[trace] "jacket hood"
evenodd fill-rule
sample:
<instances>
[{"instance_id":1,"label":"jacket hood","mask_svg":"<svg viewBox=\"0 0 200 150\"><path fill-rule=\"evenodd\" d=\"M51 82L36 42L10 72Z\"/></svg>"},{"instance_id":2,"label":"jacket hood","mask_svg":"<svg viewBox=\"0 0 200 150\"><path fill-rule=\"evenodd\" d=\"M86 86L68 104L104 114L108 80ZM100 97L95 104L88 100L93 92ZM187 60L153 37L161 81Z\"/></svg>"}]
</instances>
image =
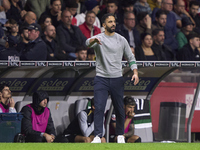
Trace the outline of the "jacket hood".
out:
<instances>
[{"instance_id":1,"label":"jacket hood","mask_svg":"<svg viewBox=\"0 0 200 150\"><path fill-rule=\"evenodd\" d=\"M47 99L47 104L49 101L49 97L47 93L48 92L42 91L37 91L33 93L32 100L32 106L34 110L36 113L37 114L42 114L43 113L45 108L44 108L39 105L41 101L44 101L42 100Z\"/></svg>"}]
</instances>

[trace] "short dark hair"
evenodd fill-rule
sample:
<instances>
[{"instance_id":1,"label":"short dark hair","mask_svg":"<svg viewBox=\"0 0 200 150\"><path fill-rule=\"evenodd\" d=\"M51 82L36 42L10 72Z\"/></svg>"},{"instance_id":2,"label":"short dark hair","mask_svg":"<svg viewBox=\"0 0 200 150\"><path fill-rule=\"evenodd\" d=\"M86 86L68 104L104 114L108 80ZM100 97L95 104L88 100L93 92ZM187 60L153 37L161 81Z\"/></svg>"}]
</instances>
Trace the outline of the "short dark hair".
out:
<instances>
[{"instance_id":1,"label":"short dark hair","mask_svg":"<svg viewBox=\"0 0 200 150\"><path fill-rule=\"evenodd\" d=\"M52 6L54 1L59 1L57 0L50 0L50 6L51 4ZM59 0L60 2L62 1L60 0Z\"/></svg>"},{"instance_id":2,"label":"short dark hair","mask_svg":"<svg viewBox=\"0 0 200 150\"><path fill-rule=\"evenodd\" d=\"M124 14L124 19L127 19L129 14L133 14L135 16L134 12L130 11L126 12Z\"/></svg>"},{"instance_id":3,"label":"short dark hair","mask_svg":"<svg viewBox=\"0 0 200 150\"><path fill-rule=\"evenodd\" d=\"M146 32L142 33L141 33L140 37L142 42L143 40L144 42L144 38L148 35L153 36L149 33Z\"/></svg>"},{"instance_id":4,"label":"short dark hair","mask_svg":"<svg viewBox=\"0 0 200 150\"><path fill-rule=\"evenodd\" d=\"M152 31L152 36L156 36L160 31L163 31L164 33L164 29L157 29L159 28L155 29Z\"/></svg>"},{"instance_id":5,"label":"short dark hair","mask_svg":"<svg viewBox=\"0 0 200 150\"><path fill-rule=\"evenodd\" d=\"M66 7L71 8L78 8L78 2L77 4L75 0L70 0L66 5Z\"/></svg>"},{"instance_id":6,"label":"short dark hair","mask_svg":"<svg viewBox=\"0 0 200 150\"><path fill-rule=\"evenodd\" d=\"M200 2L195 0L192 0L191 2L190 0L189 7L190 8L193 6L191 5L200 6Z\"/></svg>"},{"instance_id":7,"label":"short dark hair","mask_svg":"<svg viewBox=\"0 0 200 150\"><path fill-rule=\"evenodd\" d=\"M101 18L102 24L106 22L105 21L109 16L113 16L115 18L114 14L110 13L106 13L108 14L103 15L102 20Z\"/></svg>"},{"instance_id":8,"label":"short dark hair","mask_svg":"<svg viewBox=\"0 0 200 150\"><path fill-rule=\"evenodd\" d=\"M106 4L113 3L115 3L116 6L118 6L118 1L116 0L107 0Z\"/></svg>"},{"instance_id":9,"label":"short dark hair","mask_svg":"<svg viewBox=\"0 0 200 150\"><path fill-rule=\"evenodd\" d=\"M91 13L95 14L96 17L96 15L94 11L90 10L91 11L87 11L86 16L89 14L93 14Z\"/></svg>"},{"instance_id":10,"label":"short dark hair","mask_svg":"<svg viewBox=\"0 0 200 150\"><path fill-rule=\"evenodd\" d=\"M198 34L193 31L188 34L190 35L187 35L187 37L188 43L190 39L199 38L200 38Z\"/></svg>"},{"instance_id":11,"label":"short dark hair","mask_svg":"<svg viewBox=\"0 0 200 150\"><path fill-rule=\"evenodd\" d=\"M2 91L5 87L9 87L8 84L4 83L1 83L0 86L0 92L2 92Z\"/></svg>"},{"instance_id":12,"label":"short dark hair","mask_svg":"<svg viewBox=\"0 0 200 150\"><path fill-rule=\"evenodd\" d=\"M79 46L81 47L77 47L75 51L76 53L82 51L83 50L87 50L89 49L85 46Z\"/></svg>"},{"instance_id":13,"label":"short dark hair","mask_svg":"<svg viewBox=\"0 0 200 150\"><path fill-rule=\"evenodd\" d=\"M139 22L145 18L148 14L148 12L140 12L137 16L137 18L138 22Z\"/></svg>"},{"instance_id":14,"label":"short dark hair","mask_svg":"<svg viewBox=\"0 0 200 150\"><path fill-rule=\"evenodd\" d=\"M160 18L160 16L164 14L165 15L167 15L167 11L160 9L156 12L155 16L156 18Z\"/></svg>"},{"instance_id":15,"label":"short dark hair","mask_svg":"<svg viewBox=\"0 0 200 150\"><path fill-rule=\"evenodd\" d=\"M9 19L8 22L10 24L15 25L13 24L18 24L17 21L16 21L13 19Z\"/></svg>"},{"instance_id":16,"label":"short dark hair","mask_svg":"<svg viewBox=\"0 0 200 150\"><path fill-rule=\"evenodd\" d=\"M136 104L136 103L133 97L129 96L125 96L127 97L124 97L124 105L126 106L127 105L131 105L135 106Z\"/></svg>"}]
</instances>

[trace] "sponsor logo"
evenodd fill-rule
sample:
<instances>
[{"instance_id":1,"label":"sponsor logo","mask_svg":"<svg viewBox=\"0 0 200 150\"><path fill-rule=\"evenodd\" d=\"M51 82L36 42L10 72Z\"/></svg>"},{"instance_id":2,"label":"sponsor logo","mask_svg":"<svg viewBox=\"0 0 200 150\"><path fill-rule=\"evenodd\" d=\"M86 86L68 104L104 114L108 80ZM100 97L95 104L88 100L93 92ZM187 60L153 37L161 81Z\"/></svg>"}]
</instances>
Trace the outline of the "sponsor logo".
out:
<instances>
[{"instance_id":1,"label":"sponsor logo","mask_svg":"<svg viewBox=\"0 0 200 150\"><path fill-rule=\"evenodd\" d=\"M74 67L74 62L64 62L64 66L73 67Z\"/></svg>"}]
</instances>

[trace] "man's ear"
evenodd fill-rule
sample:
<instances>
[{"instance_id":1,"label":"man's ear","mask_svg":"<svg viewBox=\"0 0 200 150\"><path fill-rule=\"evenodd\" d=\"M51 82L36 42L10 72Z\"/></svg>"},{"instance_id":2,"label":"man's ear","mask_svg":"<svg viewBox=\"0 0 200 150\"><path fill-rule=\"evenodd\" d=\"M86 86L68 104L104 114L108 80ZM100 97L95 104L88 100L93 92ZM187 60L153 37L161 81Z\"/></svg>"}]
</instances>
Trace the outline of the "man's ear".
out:
<instances>
[{"instance_id":1,"label":"man's ear","mask_svg":"<svg viewBox=\"0 0 200 150\"><path fill-rule=\"evenodd\" d=\"M106 25L104 22L102 25L105 29Z\"/></svg>"}]
</instances>

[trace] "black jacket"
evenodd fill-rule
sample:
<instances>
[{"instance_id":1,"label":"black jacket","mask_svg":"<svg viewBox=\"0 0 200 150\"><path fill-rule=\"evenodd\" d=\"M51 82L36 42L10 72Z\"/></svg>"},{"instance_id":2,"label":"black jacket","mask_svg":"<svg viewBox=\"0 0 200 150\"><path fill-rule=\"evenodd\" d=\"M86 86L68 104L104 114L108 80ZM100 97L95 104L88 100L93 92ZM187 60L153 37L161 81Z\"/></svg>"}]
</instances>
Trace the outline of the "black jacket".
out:
<instances>
[{"instance_id":1,"label":"black jacket","mask_svg":"<svg viewBox=\"0 0 200 150\"><path fill-rule=\"evenodd\" d=\"M123 24L121 24L116 27L116 32L123 36L124 37L125 37L129 44L130 46L130 39L129 34L127 28L126 30ZM140 37L140 33L138 32L136 28L134 28L132 29L133 33L135 46L139 46L141 43Z\"/></svg>"},{"instance_id":2,"label":"black jacket","mask_svg":"<svg viewBox=\"0 0 200 150\"><path fill-rule=\"evenodd\" d=\"M141 46L137 46L135 49L135 54L136 60L146 61L147 59L145 55L144 56L144 52ZM159 51L155 49L152 48L152 52L153 50L155 57L158 59L156 60L151 60L154 61L160 61L165 60L165 56Z\"/></svg>"},{"instance_id":3,"label":"black jacket","mask_svg":"<svg viewBox=\"0 0 200 150\"><path fill-rule=\"evenodd\" d=\"M23 115L24 116L22 120L22 125L21 127L22 133L28 136L32 136L34 138L40 137L41 133L41 132L33 130L32 127L32 121L31 117L32 113L32 109L30 107L26 106L24 106L21 111L21 112ZM48 102L49 100L47 93L43 91L38 91L40 92L35 92L33 95L33 103L31 104L33 109L34 109L35 113L39 115L43 113L44 111L44 109L39 110L38 108L42 106L39 106L40 102L44 99L45 99L46 97ZM56 135L54 126L52 118L50 113L48 120L47 128L46 129L45 133Z\"/></svg>"},{"instance_id":4,"label":"black jacket","mask_svg":"<svg viewBox=\"0 0 200 150\"><path fill-rule=\"evenodd\" d=\"M185 45L178 51L177 56L177 60L182 61L200 61L200 54L197 48L194 50L192 49L189 43Z\"/></svg>"},{"instance_id":5,"label":"black jacket","mask_svg":"<svg viewBox=\"0 0 200 150\"><path fill-rule=\"evenodd\" d=\"M58 41L60 46L62 47L60 48L66 51L66 53L71 53L71 52L75 53L76 48L81 46L85 46L85 42L87 38L85 37L79 28L79 27L72 25L71 24L71 29L72 29L74 33L72 34L67 27L66 28L62 22L57 28L57 32L56 30L57 35L57 39L59 39Z\"/></svg>"},{"instance_id":6,"label":"black jacket","mask_svg":"<svg viewBox=\"0 0 200 150\"><path fill-rule=\"evenodd\" d=\"M27 49L24 49L21 53L20 60L30 60L41 61L45 61L47 58L47 49L46 45L43 40L39 37L34 41L33 42L29 42L26 48Z\"/></svg>"}]
</instances>

